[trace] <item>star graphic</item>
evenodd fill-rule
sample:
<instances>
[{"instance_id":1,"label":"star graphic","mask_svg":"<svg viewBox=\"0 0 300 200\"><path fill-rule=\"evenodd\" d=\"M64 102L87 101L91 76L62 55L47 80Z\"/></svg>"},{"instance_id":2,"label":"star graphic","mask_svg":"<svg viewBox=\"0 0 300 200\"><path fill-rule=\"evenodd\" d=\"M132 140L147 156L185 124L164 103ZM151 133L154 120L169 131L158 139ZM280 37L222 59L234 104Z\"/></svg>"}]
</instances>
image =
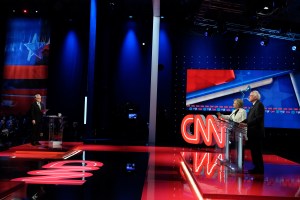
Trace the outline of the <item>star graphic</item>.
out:
<instances>
[{"instance_id":1,"label":"star graphic","mask_svg":"<svg viewBox=\"0 0 300 200\"><path fill-rule=\"evenodd\" d=\"M279 81L275 81L276 79L273 81L273 85L272 83L271 88L267 87L262 87L259 91L263 94L269 94L271 89L272 92L270 93L274 95L275 96L265 97L263 100L264 103L266 107L283 107L287 105L282 105L283 100L291 98L293 98L293 94L290 93L290 92L283 90L279 89L281 88L280 85L281 84ZM277 99L277 101L274 101L274 99Z\"/></svg>"},{"instance_id":2,"label":"star graphic","mask_svg":"<svg viewBox=\"0 0 300 200\"><path fill-rule=\"evenodd\" d=\"M38 42L38 37L36 33L35 33L33 38L31 42L24 44L29 52L27 57L27 61L30 61L31 57L34 56L35 56L41 59L42 58L41 53L42 50L46 44L45 42Z\"/></svg>"}]
</instances>

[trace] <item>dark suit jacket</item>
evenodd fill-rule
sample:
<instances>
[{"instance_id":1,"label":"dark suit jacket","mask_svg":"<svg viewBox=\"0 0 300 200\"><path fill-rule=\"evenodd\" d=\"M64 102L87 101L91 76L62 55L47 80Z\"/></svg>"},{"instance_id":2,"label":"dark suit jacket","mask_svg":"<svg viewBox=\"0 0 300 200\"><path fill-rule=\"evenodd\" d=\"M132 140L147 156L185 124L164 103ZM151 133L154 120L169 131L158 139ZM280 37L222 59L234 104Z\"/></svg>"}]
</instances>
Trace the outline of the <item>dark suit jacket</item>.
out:
<instances>
[{"instance_id":1,"label":"dark suit jacket","mask_svg":"<svg viewBox=\"0 0 300 200\"><path fill-rule=\"evenodd\" d=\"M38 123L41 123L42 121L43 115L44 105L45 104L41 103L41 110L37 104L37 102L35 102L31 104L30 115L31 113L31 120L35 120L37 124Z\"/></svg>"},{"instance_id":2,"label":"dark suit jacket","mask_svg":"<svg viewBox=\"0 0 300 200\"><path fill-rule=\"evenodd\" d=\"M247 129L247 135L249 139L256 138L263 138L264 136L264 117L265 109L263 104L259 100L250 108L246 121L248 126Z\"/></svg>"}]
</instances>

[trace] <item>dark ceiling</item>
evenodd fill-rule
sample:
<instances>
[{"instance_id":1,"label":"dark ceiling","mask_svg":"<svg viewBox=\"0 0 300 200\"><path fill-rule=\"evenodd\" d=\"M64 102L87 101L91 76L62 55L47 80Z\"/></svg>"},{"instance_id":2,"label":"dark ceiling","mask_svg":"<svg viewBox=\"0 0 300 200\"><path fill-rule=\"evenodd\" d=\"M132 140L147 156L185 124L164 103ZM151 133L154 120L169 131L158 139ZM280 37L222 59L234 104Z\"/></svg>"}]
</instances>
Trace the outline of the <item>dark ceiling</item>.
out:
<instances>
[{"instance_id":1,"label":"dark ceiling","mask_svg":"<svg viewBox=\"0 0 300 200\"><path fill-rule=\"evenodd\" d=\"M173 18L179 17L183 18L187 23L204 28L211 27L219 30L221 29L230 31L241 32L251 34L268 36L280 39L293 40L300 40L300 0L161 0L161 13ZM268 7L268 10L263 8Z\"/></svg>"},{"instance_id":2,"label":"dark ceiling","mask_svg":"<svg viewBox=\"0 0 300 200\"><path fill-rule=\"evenodd\" d=\"M220 28L220 25L229 30L234 31L248 33L257 35L262 34L271 36L282 39L295 40L300 40L300 0L160 0L160 14L166 18L163 20L170 20L176 23L183 23L196 26ZM152 3L158 0L102 0L104 7L118 15L119 14L144 16L152 16L153 12ZM268 10L263 9L268 6Z\"/></svg>"},{"instance_id":3,"label":"dark ceiling","mask_svg":"<svg viewBox=\"0 0 300 200\"><path fill-rule=\"evenodd\" d=\"M194 7L198 7L197 11L193 13L195 18L200 19L202 18L209 19L225 21L230 23L234 23L248 25L266 26L263 28L276 28L293 29L298 29L300 24L300 0L198 0L194 2ZM269 9L267 10L263 8L267 6ZM201 2L200 4L197 2Z\"/></svg>"},{"instance_id":4,"label":"dark ceiling","mask_svg":"<svg viewBox=\"0 0 300 200\"><path fill-rule=\"evenodd\" d=\"M213 27L222 26L234 31L251 32L267 34L272 34L298 40L300 32L300 0L160 0L160 11L161 15L165 16L165 20L173 20L173 22L181 22L197 26L205 27L209 26ZM58 13L62 15L67 15L80 16L84 9L88 9L90 0L1 0L1 5L8 13L13 8L17 8L28 7L40 9L49 15L52 13ZM97 2L101 7L102 11L110 12L116 15L136 15L140 17L152 17L153 12L152 1L158 1L156 0L99 0ZM268 6L269 10L264 10L264 6Z\"/></svg>"}]
</instances>

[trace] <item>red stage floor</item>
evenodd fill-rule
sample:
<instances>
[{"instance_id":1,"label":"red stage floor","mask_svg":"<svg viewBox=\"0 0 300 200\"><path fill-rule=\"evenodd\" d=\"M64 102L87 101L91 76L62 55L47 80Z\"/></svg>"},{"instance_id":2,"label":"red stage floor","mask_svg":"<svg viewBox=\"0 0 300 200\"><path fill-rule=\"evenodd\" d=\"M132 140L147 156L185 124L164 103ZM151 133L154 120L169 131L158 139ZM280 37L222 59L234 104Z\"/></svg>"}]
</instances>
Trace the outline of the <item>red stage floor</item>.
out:
<instances>
[{"instance_id":1,"label":"red stage floor","mask_svg":"<svg viewBox=\"0 0 300 200\"><path fill-rule=\"evenodd\" d=\"M231 171L228 167L219 164L218 159L224 159L224 155L222 153L200 152L186 152L181 152L184 162L188 169L188 172L191 176L195 184L195 191L199 193L199 199L248 199L295 199L300 198L300 165L275 155L264 155L265 169L265 173L262 175L255 175L244 172L239 173ZM246 159L245 164L245 168L252 169L250 160ZM246 152L246 158L249 157L249 152Z\"/></svg>"},{"instance_id":2,"label":"red stage floor","mask_svg":"<svg viewBox=\"0 0 300 200\"><path fill-rule=\"evenodd\" d=\"M219 164L218 159L224 157L221 151L209 148L201 149L196 149L177 147L122 146L104 145L91 145L80 143L63 143L62 147L49 148L45 142L43 146L32 146L28 144L12 148L7 151L0 152L1 171L0 180L0 198L5 199L12 199L12 195L19 195L15 197L20 199L20 189L25 199L34 194L40 195L40 199L96 199L100 196L106 197L100 199L119 199L164 200L168 199L172 200L217 199L300 199L300 165L275 155L264 155L265 169L265 175L252 175L244 173L236 173L231 171L226 167ZM82 181L75 177L61 178L62 171L59 179L53 179L53 170L50 178L36 179L31 179L38 173L48 171L53 166L63 162L80 162L80 166L71 166L72 170L82 167L84 162L89 162L95 165L81 173ZM252 168L248 151L246 151L244 169ZM26 184L22 185L17 181L11 181L23 177ZM71 167L64 163L64 167ZM66 173L66 169L62 172Z\"/></svg>"}]
</instances>

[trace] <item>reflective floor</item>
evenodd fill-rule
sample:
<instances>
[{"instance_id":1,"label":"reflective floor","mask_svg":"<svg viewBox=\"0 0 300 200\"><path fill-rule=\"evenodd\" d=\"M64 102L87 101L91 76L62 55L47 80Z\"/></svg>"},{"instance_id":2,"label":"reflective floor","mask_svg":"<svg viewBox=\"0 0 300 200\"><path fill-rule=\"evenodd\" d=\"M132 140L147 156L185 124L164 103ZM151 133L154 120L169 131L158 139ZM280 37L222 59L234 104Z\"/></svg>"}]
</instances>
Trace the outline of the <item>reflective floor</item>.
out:
<instances>
[{"instance_id":1,"label":"reflective floor","mask_svg":"<svg viewBox=\"0 0 300 200\"><path fill-rule=\"evenodd\" d=\"M247 170L243 170L240 172L233 170L226 165L220 164L219 160L224 158L224 154L212 152L181 152L184 161L196 185L196 189L201 194L199 198L207 199L238 199L242 198L251 199L300 199L300 165L298 164L275 155L264 155L265 169L265 174L251 174L247 173ZM244 166L245 169L251 169L252 165L249 159L250 156L248 150L246 153L246 158Z\"/></svg>"},{"instance_id":2,"label":"reflective floor","mask_svg":"<svg viewBox=\"0 0 300 200\"><path fill-rule=\"evenodd\" d=\"M223 151L213 149L197 149L178 147L123 146L87 144L80 143L65 143L61 146L52 147L45 142L40 146L33 146L26 144L11 148L6 151L0 152L0 199L84 199L147 200L163 200L168 199L172 200L219 199L300 199L300 165L296 163L275 155L264 155L265 175L251 175L243 172L235 172L218 161L224 157ZM244 170L252 168L248 151L245 152Z\"/></svg>"}]
</instances>

